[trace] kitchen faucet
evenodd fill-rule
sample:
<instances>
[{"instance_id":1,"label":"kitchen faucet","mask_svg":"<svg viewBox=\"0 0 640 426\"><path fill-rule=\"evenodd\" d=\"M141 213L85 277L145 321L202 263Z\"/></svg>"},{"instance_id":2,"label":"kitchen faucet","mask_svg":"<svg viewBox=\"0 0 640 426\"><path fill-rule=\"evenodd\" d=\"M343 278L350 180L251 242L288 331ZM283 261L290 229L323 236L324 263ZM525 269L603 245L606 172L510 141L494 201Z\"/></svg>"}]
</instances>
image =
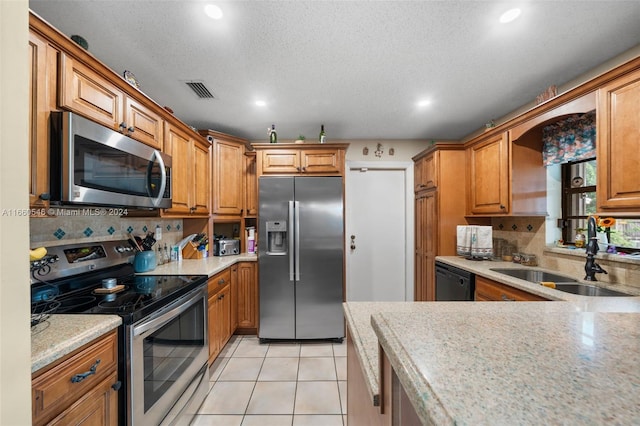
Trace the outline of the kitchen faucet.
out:
<instances>
[{"instance_id":1,"label":"kitchen faucet","mask_svg":"<svg viewBox=\"0 0 640 426\"><path fill-rule=\"evenodd\" d=\"M596 222L595 217L591 216L588 219L587 238L588 242L586 250L587 254L587 258L585 268L586 275L584 279L588 281L598 281L595 277L595 273L602 273L609 274L595 262L595 256L599 249L596 232Z\"/></svg>"}]
</instances>

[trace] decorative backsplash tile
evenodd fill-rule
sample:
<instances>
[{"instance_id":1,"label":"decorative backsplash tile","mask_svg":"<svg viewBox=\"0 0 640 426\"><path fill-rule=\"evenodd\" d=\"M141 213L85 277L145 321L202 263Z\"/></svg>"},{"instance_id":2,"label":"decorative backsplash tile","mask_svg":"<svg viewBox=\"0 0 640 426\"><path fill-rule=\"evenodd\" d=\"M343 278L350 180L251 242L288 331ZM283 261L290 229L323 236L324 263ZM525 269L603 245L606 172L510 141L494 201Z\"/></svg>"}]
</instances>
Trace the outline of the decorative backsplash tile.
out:
<instances>
[{"instance_id":1,"label":"decorative backsplash tile","mask_svg":"<svg viewBox=\"0 0 640 426\"><path fill-rule=\"evenodd\" d=\"M49 218L30 218L30 247L45 246L109 240L119 240L128 238L127 234L131 233L137 236L143 236L153 231L158 225L167 230L163 233L162 242L170 245L174 244L182 239L182 219L141 218L130 218L115 216L83 216L79 215L73 216L69 215Z\"/></svg>"}]
</instances>

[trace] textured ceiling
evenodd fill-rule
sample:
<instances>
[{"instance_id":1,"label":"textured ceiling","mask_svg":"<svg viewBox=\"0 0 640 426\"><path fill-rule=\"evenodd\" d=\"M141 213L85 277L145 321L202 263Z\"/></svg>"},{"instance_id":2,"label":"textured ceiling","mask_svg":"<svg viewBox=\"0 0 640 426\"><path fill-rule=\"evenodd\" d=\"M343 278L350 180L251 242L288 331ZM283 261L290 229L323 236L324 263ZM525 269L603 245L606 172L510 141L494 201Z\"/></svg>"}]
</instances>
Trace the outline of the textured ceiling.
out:
<instances>
[{"instance_id":1,"label":"textured ceiling","mask_svg":"<svg viewBox=\"0 0 640 426\"><path fill-rule=\"evenodd\" d=\"M119 74L128 69L136 75L142 91L162 105L169 106L179 118L195 128L209 128L252 139L266 139L266 128L275 122L280 139L294 139L301 133L314 140L323 122L329 139L459 139L483 126L487 122L534 100L549 84L561 85L640 43L640 1L246 1L171 1L31 0L30 8L67 35L80 34L88 41L90 51ZM185 81L203 81L216 99L198 99ZM516 4L523 9L520 19L505 25L497 23L500 14ZM212 20L201 12L206 3L219 4L225 16L221 21ZM417 107L419 100L430 100L430 106ZM266 106L256 107L255 100L266 100Z\"/></svg>"}]
</instances>

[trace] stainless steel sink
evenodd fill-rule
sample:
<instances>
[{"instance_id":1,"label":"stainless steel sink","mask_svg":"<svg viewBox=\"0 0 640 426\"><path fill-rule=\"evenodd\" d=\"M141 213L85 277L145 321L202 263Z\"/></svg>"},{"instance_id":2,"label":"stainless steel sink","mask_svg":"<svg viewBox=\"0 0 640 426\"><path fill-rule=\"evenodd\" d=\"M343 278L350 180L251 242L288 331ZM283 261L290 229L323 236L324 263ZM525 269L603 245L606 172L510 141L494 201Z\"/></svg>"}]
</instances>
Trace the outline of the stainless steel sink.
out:
<instances>
[{"instance_id":1,"label":"stainless steel sink","mask_svg":"<svg viewBox=\"0 0 640 426\"><path fill-rule=\"evenodd\" d=\"M507 275L534 283L547 282L554 282L556 290L583 296L616 297L627 297L631 295L620 292L596 286L581 283L575 279L554 273L544 271L519 268L491 268L492 271Z\"/></svg>"},{"instance_id":2,"label":"stainless steel sink","mask_svg":"<svg viewBox=\"0 0 640 426\"><path fill-rule=\"evenodd\" d=\"M491 271L497 272L517 278L536 283L542 282L542 281L567 283L578 282L578 280L572 278L557 274L544 271L519 268L492 268Z\"/></svg>"},{"instance_id":3,"label":"stainless steel sink","mask_svg":"<svg viewBox=\"0 0 640 426\"><path fill-rule=\"evenodd\" d=\"M595 286L584 284L576 283L578 284L570 283L556 283L554 287L558 290L574 294L585 296L615 297L626 297L630 296L630 295L617 291Z\"/></svg>"}]
</instances>

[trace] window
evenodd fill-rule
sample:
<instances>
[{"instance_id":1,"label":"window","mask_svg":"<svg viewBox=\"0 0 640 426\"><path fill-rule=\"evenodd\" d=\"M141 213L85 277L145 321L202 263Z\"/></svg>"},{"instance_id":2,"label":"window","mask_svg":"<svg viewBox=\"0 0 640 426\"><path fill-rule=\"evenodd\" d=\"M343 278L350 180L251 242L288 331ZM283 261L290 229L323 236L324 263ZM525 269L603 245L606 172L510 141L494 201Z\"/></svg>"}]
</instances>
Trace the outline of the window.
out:
<instances>
[{"instance_id":1,"label":"window","mask_svg":"<svg viewBox=\"0 0 640 426\"><path fill-rule=\"evenodd\" d=\"M564 241L571 243L575 240L575 235L582 229L586 235L587 217L596 213L596 177L597 163L596 158L567 163L562 165L562 237ZM611 227L611 244L615 246L618 251L629 252L640 251L640 219L616 217L616 224ZM605 246L600 249L605 250Z\"/></svg>"}]
</instances>

